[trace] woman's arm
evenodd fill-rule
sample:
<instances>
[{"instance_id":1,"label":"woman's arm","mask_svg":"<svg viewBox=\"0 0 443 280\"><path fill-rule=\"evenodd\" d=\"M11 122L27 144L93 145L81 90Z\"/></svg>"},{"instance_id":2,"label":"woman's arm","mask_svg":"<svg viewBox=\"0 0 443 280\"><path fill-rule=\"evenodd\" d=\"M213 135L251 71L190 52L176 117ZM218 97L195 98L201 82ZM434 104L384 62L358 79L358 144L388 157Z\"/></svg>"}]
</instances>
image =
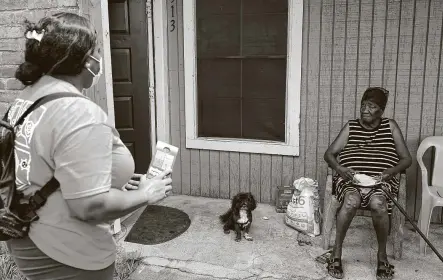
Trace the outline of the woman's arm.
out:
<instances>
[{"instance_id":1,"label":"woman's arm","mask_svg":"<svg viewBox=\"0 0 443 280\"><path fill-rule=\"evenodd\" d=\"M143 192L138 190L126 191L122 191L118 189L112 188L107 192L88 197L67 200L68 205L75 217L81 220L91 222L106 222L120 218L134 211L143 206L150 204L150 203Z\"/></svg>"},{"instance_id":2,"label":"woman's arm","mask_svg":"<svg viewBox=\"0 0 443 280\"><path fill-rule=\"evenodd\" d=\"M54 139L53 158L55 165L54 177L59 181L62 195L71 211L72 215L84 221L108 221L123 216L150 202L146 191L140 190L125 192L111 187L112 173L112 159L113 135L112 128L106 124L106 116L101 108L87 100L79 99L68 106L64 111L59 113L54 124Z\"/></svg>"},{"instance_id":3,"label":"woman's arm","mask_svg":"<svg viewBox=\"0 0 443 280\"><path fill-rule=\"evenodd\" d=\"M337 160L337 156L343 149L346 145L348 140L349 132L349 122L345 124L345 125L341 130L338 135L328 148L325 153L324 155L324 159L328 164L329 166L335 170L337 170L340 165Z\"/></svg>"},{"instance_id":4,"label":"woman's arm","mask_svg":"<svg viewBox=\"0 0 443 280\"><path fill-rule=\"evenodd\" d=\"M384 173L387 176L383 179L388 180L397 174L407 169L412 163L412 158L408 149L401 131L398 125L395 120L390 119L390 126L396 148L397 153L400 159L398 163L395 167L387 169Z\"/></svg>"},{"instance_id":5,"label":"woman's arm","mask_svg":"<svg viewBox=\"0 0 443 280\"><path fill-rule=\"evenodd\" d=\"M343 179L348 180L353 180L353 170L345 167L341 166L337 160L337 156L343 149L346 145L348 140L349 134L349 121L342 129L339 134L330 146L329 146L324 155L324 158L328 165L336 171Z\"/></svg>"}]
</instances>

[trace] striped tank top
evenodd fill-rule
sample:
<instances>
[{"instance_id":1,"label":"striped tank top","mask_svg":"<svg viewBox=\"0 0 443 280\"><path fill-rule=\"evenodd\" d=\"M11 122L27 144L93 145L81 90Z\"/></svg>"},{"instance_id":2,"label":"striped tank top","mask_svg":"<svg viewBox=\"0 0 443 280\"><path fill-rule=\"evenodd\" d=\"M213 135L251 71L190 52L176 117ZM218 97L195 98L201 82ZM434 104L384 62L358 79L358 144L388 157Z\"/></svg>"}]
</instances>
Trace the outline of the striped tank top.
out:
<instances>
[{"instance_id":1,"label":"striped tank top","mask_svg":"<svg viewBox=\"0 0 443 280\"><path fill-rule=\"evenodd\" d=\"M398 155L396 149L388 118L382 118L379 126L372 130L368 130L361 125L358 119L349 121L349 135L347 144L339 154L339 161L340 165L350 168L358 172L371 176L376 176L387 169L396 166L400 160ZM396 185L398 185L398 178L393 178L389 183Z\"/></svg>"}]
</instances>

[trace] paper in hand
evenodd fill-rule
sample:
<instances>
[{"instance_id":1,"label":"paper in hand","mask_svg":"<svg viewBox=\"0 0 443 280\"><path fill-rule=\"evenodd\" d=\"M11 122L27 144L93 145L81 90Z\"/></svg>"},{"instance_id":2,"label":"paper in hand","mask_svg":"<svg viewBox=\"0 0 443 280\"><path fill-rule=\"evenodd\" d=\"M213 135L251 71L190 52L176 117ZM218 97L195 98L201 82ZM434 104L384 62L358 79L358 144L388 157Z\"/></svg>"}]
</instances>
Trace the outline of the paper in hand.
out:
<instances>
[{"instance_id":1,"label":"paper in hand","mask_svg":"<svg viewBox=\"0 0 443 280\"><path fill-rule=\"evenodd\" d=\"M178 148L161 141L158 141L156 147L156 152L152 160L147 173L147 178L149 179L154 177L168 169L172 170L176 157L178 153Z\"/></svg>"}]
</instances>

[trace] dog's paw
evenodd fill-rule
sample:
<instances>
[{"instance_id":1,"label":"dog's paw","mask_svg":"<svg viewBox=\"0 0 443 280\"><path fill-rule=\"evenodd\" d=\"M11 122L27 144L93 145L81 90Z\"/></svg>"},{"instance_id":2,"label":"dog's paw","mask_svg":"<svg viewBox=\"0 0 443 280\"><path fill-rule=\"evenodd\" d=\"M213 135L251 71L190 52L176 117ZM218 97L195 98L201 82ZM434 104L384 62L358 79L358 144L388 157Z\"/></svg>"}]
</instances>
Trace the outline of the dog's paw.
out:
<instances>
[{"instance_id":1,"label":"dog's paw","mask_svg":"<svg viewBox=\"0 0 443 280\"><path fill-rule=\"evenodd\" d=\"M237 236L235 239L236 242L240 242L241 240L241 236Z\"/></svg>"},{"instance_id":2,"label":"dog's paw","mask_svg":"<svg viewBox=\"0 0 443 280\"><path fill-rule=\"evenodd\" d=\"M247 232L246 234L245 232L244 237L247 241L253 241L252 235L251 237Z\"/></svg>"},{"instance_id":3,"label":"dog's paw","mask_svg":"<svg viewBox=\"0 0 443 280\"><path fill-rule=\"evenodd\" d=\"M227 234L231 233L230 232L230 230L228 229L224 229L224 233Z\"/></svg>"}]
</instances>

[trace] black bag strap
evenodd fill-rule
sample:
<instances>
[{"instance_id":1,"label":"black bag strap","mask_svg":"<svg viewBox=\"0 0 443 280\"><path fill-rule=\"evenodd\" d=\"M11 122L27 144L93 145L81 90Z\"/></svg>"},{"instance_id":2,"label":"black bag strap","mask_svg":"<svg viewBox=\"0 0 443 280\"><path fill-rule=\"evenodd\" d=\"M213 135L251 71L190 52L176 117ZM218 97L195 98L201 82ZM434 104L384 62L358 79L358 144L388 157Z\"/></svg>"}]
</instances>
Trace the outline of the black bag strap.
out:
<instances>
[{"instance_id":1,"label":"black bag strap","mask_svg":"<svg viewBox=\"0 0 443 280\"><path fill-rule=\"evenodd\" d=\"M30 197L29 201L29 205L30 205L33 211L35 211L42 207L45 203L48 197L59 188L60 184L55 177L52 177L51 180L46 183L40 190L36 191L34 195ZM80 94L69 92L58 92L60 93L55 93L44 96L35 101L20 117L14 126L21 125L26 117L28 115L34 110L46 103L60 98L69 97L79 97L84 98L89 100L89 98ZM32 213L28 213L29 216Z\"/></svg>"},{"instance_id":2,"label":"black bag strap","mask_svg":"<svg viewBox=\"0 0 443 280\"><path fill-rule=\"evenodd\" d=\"M79 97L89 99L89 98L80 94L75 93L71 92L60 92L56 93L53 93L42 97L38 99L30 106L28 108L19 118L14 126L16 126L21 125L26 117L34 110L46 103L52 101L56 99L67 97Z\"/></svg>"},{"instance_id":3,"label":"black bag strap","mask_svg":"<svg viewBox=\"0 0 443 280\"><path fill-rule=\"evenodd\" d=\"M2 120L5 122L7 122L7 117L9 112L11 108L11 106L9 106L7 110L3 116Z\"/></svg>"},{"instance_id":4,"label":"black bag strap","mask_svg":"<svg viewBox=\"0 0 443 280\"><path fill-rule=\"evenodd\" d=\"M47 198L53 193L61 186L55 177L52 177L41 189L37 191L31 196L29 200L29 204L32 210L35 211L42 207L46 202ZM27 215L31 214L33 213L27 213L29 214Z\"/></svg>"}]
</instances>

